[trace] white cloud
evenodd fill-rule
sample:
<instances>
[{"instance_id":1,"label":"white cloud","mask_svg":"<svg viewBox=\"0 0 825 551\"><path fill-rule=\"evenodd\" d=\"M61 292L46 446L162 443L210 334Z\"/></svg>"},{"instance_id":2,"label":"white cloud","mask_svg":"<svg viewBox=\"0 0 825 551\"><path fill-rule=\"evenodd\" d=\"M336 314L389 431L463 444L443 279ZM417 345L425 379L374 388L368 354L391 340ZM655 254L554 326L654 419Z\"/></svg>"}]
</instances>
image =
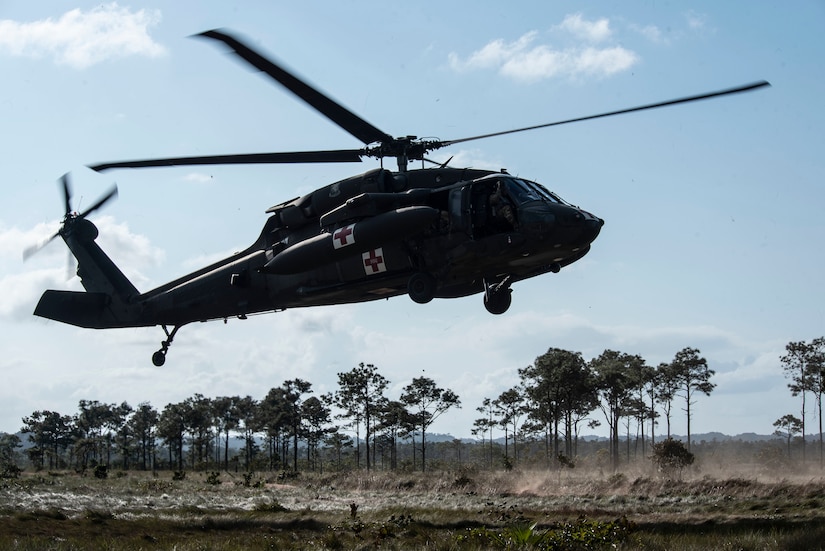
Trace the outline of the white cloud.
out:
<instances>
[{"instance_id":1,"label":"white cloud","mask_svg":"<svg viewBox=\"0 0 825 551\"><path fill-rule=\"evenodd\" d=\"M146 236L133 233L127 223L117 222L111 215L97 217L94 222L100 233L98 243L102 249L110 254L127 277L140 289L141 283L145 283L146 279L142 274L144 270L158 266L165 260L165 254L163 250L152 245Z\"/></svg>"},{"instance_id":2,"label":"white cloud","mask_svg":"<svg viewBox=\"0 0 825 551\"><path fill-rule=\"evenodd\" d=\"M691 11L682 14L684 25L662 28L654 24L642 25L631 23L626 24L628 29L640 35L652 43L663 45L668 45L672 43L689 37L693 35L700 35L714 31L709 25L707 15Z\"/></svg>"},{"instance_id":3,"label":"white cloud","mask_svg":"<svg viewBox=\"0 0 825 551\"><path fill-rule=\"evenodd\" d=\"M61 278L65 276L65 269L43 269L10 275L0 278L0 286L4 291L0 300L0 319L21 320L31 319L32 313L39 297L45 289L60 286L65 287L65 282L61 282Z\"/></svg>"},{"instance_id":4,"label":"white cloud","mask_svg":"<svg viewBox=\"0 0 825 551\"><path fill-rule=\"evenodd\" d=\"M51 18L26 23L9 20L0 20L0 51L15 56L36 57L51 56L56 63L82 69L106 60L135 55L156 57L164 54L165 50L149 36L148 29L160 22L161 16L159 10L144 10L132 11L128 8L121 8L116 2L99 6L85 12L79 9L68 11L56 20Z\"/></svg>"},{"instance_id":5,"label":"white cloud","mask_svg":"<svg viewBox=\"0 0 825 551\"><path fill-rule=\"evenodd\" d=\"M697 13L693 11L690 11L685 14L685 18L689 28L694 31L700 31L706 28L707 24L707 17L705 14Z\"/></svg>"},{"instance_id":6,"label":"white cloud","mask_svg":"<svg viewBox=\"0 0 825 551\"><path fill-rule=\"evenodd\" d=\"M501 39L494 40L469 56L466 61L461 61L457 54L453 53L449 53L449 61L452 68L458 70L466 70L492 68L499 66L505 63L514 56L522 52L533 42L537 35L537 31L530 31L515 41L509 44Z\"/></svg>"},{"instance_id":7,"label":"white cloud","mask_svg":"<svg viewBox=\"0 0 825 551\"><path fill-rule=\"evenodd\" d=\"M20 261L24 248L36 245L44 242L52 235L56 232L59 227L59 222L55 221L51 223L40 223L30 230L24 231L17 228L5 228L0 225L0 259L12 259L15 261Z\"/></svg>"},{"instance_id":8,"label":"white cloud","mask_svg":"<svg viewBox=\"0 0 825 551\"><path fill-rule=\"evenodd\" d=\"M650 41L654 43L667 43L668 41L663 34L661 30L657 26L653 25L642 26L638 25L630 25L631 29L637 32Z\"/></svg>"},{"instance_id":9,"label":"white cloud","mask_svg":"<svg viewBox=\"0 0 825 551\"><path fill-rule=\"evenodd\" d=\"M626 70L634 65L638 60L638 56L631 51L621 47L605 48L601 49L589 47L581 49L577 48L561 50L553 50L545 46L540 46L529 51L513 57L501 66L500 73L518 80L533 81L556 76L567 76L574 77L585 76L604 77Z\"/></svg>"},{"instance_id":10,"label":"white cloud","mask_svg":"<svg viewBox=\"0 0 825 551\"><path fill-rule=\"evenodd\" d=\"M604 41L611 37L612 32L609 26L609 19L603 18L593 21L585 20L580 13L568 15L557 28L568 32L582 40L595 43Z\"/></svg>"},{"instance_id":11,"label":"white cloud","mask_svg":"<svg viewBox=\"0 0 825 551\"><path fill-rule=\"evenodd\" d=\"M500 39L493 40L464 59L454 52L449 54L448 61L451 68L456 71L492 69L514 80L529 82L558 77L576 78L587 77L603 78L629 69L639 61L639 56L634 52L618 45L595 46L608 40L612 35L608 20L587 21L579 14L566 16L565 21L552 29L565 31L573 36L575 43L561 48L545 44L535 44L539 36L537 31L531 31L511 42Z\"/></svg>"}]
</instances>

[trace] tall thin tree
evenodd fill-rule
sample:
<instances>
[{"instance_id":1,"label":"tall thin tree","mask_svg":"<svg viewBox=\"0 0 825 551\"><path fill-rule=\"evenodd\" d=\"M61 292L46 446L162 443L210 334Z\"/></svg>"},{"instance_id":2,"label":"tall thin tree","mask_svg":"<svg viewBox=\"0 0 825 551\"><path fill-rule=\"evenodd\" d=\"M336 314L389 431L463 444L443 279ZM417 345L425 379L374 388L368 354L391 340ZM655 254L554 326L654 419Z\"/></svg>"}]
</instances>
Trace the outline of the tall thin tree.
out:
<instances>
[{"instance_id":1,"label":"tall thin tree","mask_svg":"<svg viewBox=\"0 0 825 551\"><path fill-rule=\"evenodd\" d=\"M489 465L491 470L493 467L493 430L496 424L494 418L495 406L490 398L483 398L482 405L476 408L479 412L485 415L485 417L476 420L474 425L481 434L486 430L489 434Z\"/></svg>"},{"instance_id":2,"label":"tall thin tree","mask_svg":"<svg viewBox=\"0 0 825 551\"><path fill-rule=\"evenodd\" d=\"M371 465L370 441L372 437L374 443L374 425L376 417L387 400L383 395L390 381L378 373L376 365L360 363L357 367L347 372L338 373L339 390L334 395L334 403L344 411L346 416L355 420L363 420L365 424L366 468L370 471Z\"/></svg>"},{"instance_id":3,"label":"tall thin tree","mask_svg":"<svg viewBox=\"0 0 825 551\"><path fill-rule=\"evenodd\" d=\"M439 388L432 379L425 377L413 378L411 383L404 387L400 400L404 404L413 409L417 424L421 429L421 444L422 472L426 470L426 430L439 416L452 407L460 407L459 397L452 390Z\"/></svg>"},{"instance_id":4,"label":"tall thin tree","mask_svg":"<svg viewBox=\"0 0 825 551\"><path fill-rule=\"evenodd\" d=\"M691 451L691 432L692 406L696 403L695 396L697 392L709 396L716 385L710 382L710 378L715 374L714 370L708 368L707 360L700 356L700 350L693 348L687 347L677 352L671 365L676 377L679 389L678 393L685 399L685 409L687 421L687 450Z\"/></svg>"},{"instance_id":5,"label":"tall thin tree","mask_svg":"<svg viewBox=\"0 0 825 551\"><path fill-rule=\"evenodd\" d=\"M801 396L801 414L800 418L801 424L802 458L804 464L806 456L806 418L807 408L806 399L807 393L811 388L811 382L807 365L809 350L808 344L803 341L797 342L790 342L785 346L786 353L779 358L783 366L783 371L785 375L790 381L787 385L791 392L792 396Z\"/></svg>"},{"instance_id":6,"label":"tall thin tree","mask_svg":"<svg viewBox=\"0 0 825 551\"><path fill-rule=\"evenodd\" d=\"M591 360L589 365L596 375L596 387L601 398L600 405L607 421L610 434L610 453L612 469L617 469L619 465L619 429L620 419L629 412L628 403L632 391L631 364L645 361L641 357L606 349L601 355Z\"/></svg>"},{"instance_id":7,"label":"tall thin tree","mask_svg":"<svg viewBox=\"0 0 825 551\"><path fill-rule=\"evenodd\" d=\"M811 380L811 384L814 394L816 402L818 422L819 442L819 456L820 468L825 467L825 457L823 454L823 395L825 395L825 337L819 337L812 340L809 351L808 368Z\"/></svg>"},{"instance_id":8,"label":"tall thin tree","mask_svg":"<svg viewBox=\"0 0 825 551\"><path fill-rule=\"evenodd\" d=\"M147 470L147 466L151 465L154 470L155 431L158 423L159 413L147 402L141 402L129 420L129 425L136 441L137 449L137 454L142 470Z\"/></svg>"},{"instance_id":9,"label":"tall thin tree","mask_svg":"<svg viewBox=\"0 0 825 551\"><path fill-rule=\"evenodd\" d=\"M679 387L679 383L675 372L671 364L663 362L659 364L656 370L657 374L655 381L655 398L661 405L664 412L666 423L666 438L670 439L672 435L672 422L673 404Z\"/></svg>"},{"instance_id":10,"label":"tall thin tree","mask_svg":"<svg viewBox=\"0 0 825 551\"><path fill-rule=\"evenodd\" d=\"M499 421L502 427L505 428L505 439L509 431L512 436L513 448L513 465L518 465L518 452L517 441L519 424L522 416L527 412L525 390L522 388L514 387L501 393L493 402L500 417ZM507 454L507 447L505 443L505 459L509 461ZM510 432L507 427L512 429Z\"/></svg>"},{"instance_id":11,"label":"tall thin tree","mask_svg":"<svg viewBox=\"0 0 825 551\"><path fill-rule=\"evenodd\" d=\"M212 413L215 424L216 432L218 436L223 436L223 469L228 471L229 455L229 444L230 432L236 429L239 423L237 406L240 401L240 396L223 396L217 398L212 401Z\"/></svg>"}]
</instances>

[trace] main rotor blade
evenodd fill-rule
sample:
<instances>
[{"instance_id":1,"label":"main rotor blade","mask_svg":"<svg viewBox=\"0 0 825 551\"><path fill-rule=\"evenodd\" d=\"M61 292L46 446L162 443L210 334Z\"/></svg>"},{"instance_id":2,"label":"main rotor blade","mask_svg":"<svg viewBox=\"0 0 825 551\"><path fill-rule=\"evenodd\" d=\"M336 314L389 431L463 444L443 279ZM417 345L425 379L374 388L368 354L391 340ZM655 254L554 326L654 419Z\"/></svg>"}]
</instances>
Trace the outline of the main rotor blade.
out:
<instances>
[{"instance_id":1,"label":"main rotor blade","mask_svg":"<svg viewBox=\"0 0 825 551\"><path fill-rule=\"evenodd\" d=\"M216 30L211 30L196 35L221 41L233 49L238 56L259 70L265 73L278 82L298 97L352 135L366 144L392 141L392 137L366 121L276 63L264 57L236 38L222 31Z\"/></svg>"},{"instance_id":2,"label":"main rotor blade","mask_svg":"<svg viewBox=\"0 0 825 551\"><path fill-rule=\"evenodd\" d=\"M93 212L101 207L110 200L116 197L118 193L117 187L113 186L108 192L95 203L78 215L78 218L84 218Z\"/></svg>"},{"instance_id":3,"label":"main rotor blade","mask_svg":"<svg viewBox=\"0 0 825 551\"><path fill-rule=\"evenodd\" d=\"M436 147L444 147L464 142L520 132L577 122L650 109L680 104L749 91L771 85L766 80L756 82L718 91L701 94L660 102L588 116L504 131L491 133L448 141L438 142Z\"/></svg>"},{"instance_id":4,"label":"main rotor blade","mask_svg":"<svg viewBox=\"0 0 825 551\"><path fill-rule=\"evenodd\" d=\"M247 154L182 157L123 161L88 165L91 169L100 172L111 169L120 168L136 168L182 166L193 165L246 164L308 163L361 162L362 151L357 150L331 150L325 151L291 152Z\"/></svg>"}]
</instances>

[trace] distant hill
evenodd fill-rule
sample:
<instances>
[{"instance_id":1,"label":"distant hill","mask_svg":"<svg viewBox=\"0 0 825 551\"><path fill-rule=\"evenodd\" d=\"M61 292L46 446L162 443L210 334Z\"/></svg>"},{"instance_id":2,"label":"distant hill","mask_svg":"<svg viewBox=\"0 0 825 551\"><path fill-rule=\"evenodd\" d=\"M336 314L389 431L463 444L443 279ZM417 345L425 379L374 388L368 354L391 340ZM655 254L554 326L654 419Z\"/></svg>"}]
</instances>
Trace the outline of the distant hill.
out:
<instances>
[{"instance_id":1,"label":"distant hill","mask_svg":"<svg viewBox=\"0 0 825 551\"><path fill-rule=\"evenodd\" d=\"M772 435L764 435L753 433L742 433L734 436L728 435L718 432L709 432L707 433L692 434L692 438L693 442L711 442L715 441L720 442L734 441L749 442L761 442L777 440L779 437ZM588 442L608 441L608 437L597 435L582 435L578 439ZM687 439L686 435L682 435L672 434L671 437L677 440L686 441ZM665 434L655 434L656 441L660 441L665 438ZM494 442L504 444L504 437L494 438ZM619 441L626 441L626 436L620 434ZM452 439L451 435L438 435L446 439ZM464 442L476 441L476 439L463 438ZM811 433L810 438L818 437L819 436ZM648 441L651 437L647 435L645 437ZM428 434L428 441L430 441L430 435ZM441 440L431 440L434 441L443 441Z\"/></svg>"}]
</instances>

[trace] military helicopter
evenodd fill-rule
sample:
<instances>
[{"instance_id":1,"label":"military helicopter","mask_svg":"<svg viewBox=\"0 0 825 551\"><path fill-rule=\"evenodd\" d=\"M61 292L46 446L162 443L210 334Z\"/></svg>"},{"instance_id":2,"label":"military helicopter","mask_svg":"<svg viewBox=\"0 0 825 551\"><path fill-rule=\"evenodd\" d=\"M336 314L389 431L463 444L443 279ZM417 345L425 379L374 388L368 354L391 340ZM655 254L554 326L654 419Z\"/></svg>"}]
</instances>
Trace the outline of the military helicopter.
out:
<instances>
[{"instance_id":1,"label":"military helicopter","mask_svg":"<svg viewBox=\"0 0 825 551\"><path fill-rule=\"evenodd\" d=\"M154 366L162 366L178 329L191 322L233 318L245 319L249 314L280 311L290 308L363 302L406 294L417 303L483 293L484 307L494 315L508 311L513 283L550 272L555 273L585 256L602 228L604 220L564 200L540 184L502 172L447 166L426 159L426 153L464 142L739 93L770 85L763 81L714 92L583 117L452 140L420 139L415 136L391 137L225 30L212 30L196 35L224 43L242 60L261 71L366 145L355 149L182 157L112 162L90 165L93 170L191 165L279 163L352 163L370 157L380 160L379 167L325 186L304 196L272 206L259 238L245 250L142 294L95 242L99 230L86 217L116 195L115 188L81 214L73 212L68 174L61 179L65 213L60 229L48 240L61 236L78 262L77 274L86 292L45 290L33 314L88 329L161 326L166 336L152 358ZM383 168L383 158L396 158L397 171ZM409 161L421 161L422 169L408 169Z\"/></svg>"}]
</instances>

